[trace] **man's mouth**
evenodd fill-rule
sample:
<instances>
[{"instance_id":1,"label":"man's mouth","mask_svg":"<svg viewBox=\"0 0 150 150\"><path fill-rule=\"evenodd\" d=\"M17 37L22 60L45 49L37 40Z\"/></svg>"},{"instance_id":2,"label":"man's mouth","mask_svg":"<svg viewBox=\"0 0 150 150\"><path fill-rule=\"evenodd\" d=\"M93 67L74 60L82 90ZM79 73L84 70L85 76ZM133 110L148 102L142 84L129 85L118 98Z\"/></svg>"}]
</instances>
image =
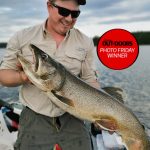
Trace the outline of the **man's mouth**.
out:
<instances>
[{"instance_id":1,"label":"man's mouth","mask_svg":"<svg viewBox=\"0 0 150 150\"><path fill-rule=\"evenodd\" d=\"M72 25L69 23L61 22L64 27L70 27Z\"/></svg>"}]
</instances>

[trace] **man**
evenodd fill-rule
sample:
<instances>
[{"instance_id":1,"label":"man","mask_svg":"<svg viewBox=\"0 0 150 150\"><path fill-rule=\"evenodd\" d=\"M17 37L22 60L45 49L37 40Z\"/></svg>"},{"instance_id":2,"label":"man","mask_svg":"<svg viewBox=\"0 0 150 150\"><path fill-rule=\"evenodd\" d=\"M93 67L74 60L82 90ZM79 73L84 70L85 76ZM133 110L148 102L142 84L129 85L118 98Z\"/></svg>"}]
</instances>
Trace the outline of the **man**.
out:
<instances>
[{"instance_id":1,"label":"man","mask_svg":"<svg viewBox=\"0 0 150 150\"><path fill-rule=\"evenodd\" d=\"M1 66L0 75L0 84L7 86L14 86L23 85L20 94L20 98L23 104L26 106L21 115L20 120L20 127L19 131L18 138L15 145L15 150L50 150L54 148L56 144L64 150L91 150L92 148L90 136L82 120L80 120L63 111L51 102L51 100L40 90L31 83L19 65L18 61L16 56L17 52L21 51L25 58L33 62L33 58L32 53L30 50L29 45L31 43L35 45L41 49L61 63L74 74L80 77L88 83L97 88L99 88L99 85L96 79L94 72L92 68L93 64L93 52L94 48L92 40L87 37L78 30L73 28L80 13L79 5L85 5L86 1L84 0L52 0L47 2L47 7L49 16L47 20L42 24L31 27L18 32L9 40L7 47L7 52L4 58Z\"/></svg>"}]
</instances>

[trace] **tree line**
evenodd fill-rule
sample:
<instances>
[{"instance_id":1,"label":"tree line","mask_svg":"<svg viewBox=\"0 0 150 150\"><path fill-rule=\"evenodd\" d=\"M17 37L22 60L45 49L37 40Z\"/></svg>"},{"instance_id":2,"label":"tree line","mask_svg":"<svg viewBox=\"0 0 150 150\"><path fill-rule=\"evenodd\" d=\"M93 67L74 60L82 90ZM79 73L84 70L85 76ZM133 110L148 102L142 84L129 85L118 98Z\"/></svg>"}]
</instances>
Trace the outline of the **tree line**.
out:
<instances>
[{"instance_id":1,"label":"tree line","mask_svg":"<svg viewBox=\"0 0 150 150\"><path fill-rule=\"evenodd\" d=\"M150 31L146 32L135 32L131 33L135 36L136 39L140 46L141 45L150 45ZM94 36L93 39L94 45L97 46L100 36ZM7 43L5 42L1 42L0 44L0 48L5 48L7 45Z\"/></svg>"},{"instance_id":2,"label":"tree line","mask_svg":"<svg viewBox=\"0 0 150 150\"><path fill-rule=\"evenodd\" d=\"M7 43L5 42L1 42L0 44L0 48L5 48L7 45Z\"/></svg>"},{"instance_id":3,"label":"tree line","mask_svg":"<svg viewBox=\"0 0 150 150\"><path fill-rule=\"evenodd\" d=\"M139 45L150 45L150 31L148 32L134 32L132 33L136 39ZM94 44L96 47L100 38L100 36L95 36L96 37L93 37Z\"/></svg>"}]
</instances>

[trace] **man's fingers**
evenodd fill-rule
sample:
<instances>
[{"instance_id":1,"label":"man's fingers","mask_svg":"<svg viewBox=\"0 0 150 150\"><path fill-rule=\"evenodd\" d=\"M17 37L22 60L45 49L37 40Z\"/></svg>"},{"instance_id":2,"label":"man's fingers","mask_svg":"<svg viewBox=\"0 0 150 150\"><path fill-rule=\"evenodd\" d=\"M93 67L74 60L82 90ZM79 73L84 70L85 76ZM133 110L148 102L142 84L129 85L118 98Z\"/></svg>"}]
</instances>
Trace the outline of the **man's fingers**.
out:
<instances>
[{"instance_id":1,"label":"man's fingers","mask_svg":"<svg viewBox=\"0 0 150 150\"><path fill-rule=\"evenodd\" d=\"M20 62L19 61L16 65L19 70L22 70L22 66Z\"/></svg>"},{"instance_id":2,"label":"man's fingers","mask_svg":"<svg viewBox=\"0 0 150 150\"><path fill-rule=\"evenodd\" d=\"M114 124L108 124L107 127L109 125L109 128L112 130L114 130L114 131L107 131L111 134L113 134L115 131L116 129L117 130L116 126ZM99 130L105 130L103 129L96 123L94 123L95 128L97 128Z\"/></svg>"},{"instance_id":3,"label":"man's fingers","mask_svg":"<svg viewBox=\"0 0 150 150\"><path fill-rule=\"evenodd\" d=\"M26 74L22 71L20 71L20 75L21 79L24 83L29 83L33 84L29 79Z\"/></svg>"}]
</instances>

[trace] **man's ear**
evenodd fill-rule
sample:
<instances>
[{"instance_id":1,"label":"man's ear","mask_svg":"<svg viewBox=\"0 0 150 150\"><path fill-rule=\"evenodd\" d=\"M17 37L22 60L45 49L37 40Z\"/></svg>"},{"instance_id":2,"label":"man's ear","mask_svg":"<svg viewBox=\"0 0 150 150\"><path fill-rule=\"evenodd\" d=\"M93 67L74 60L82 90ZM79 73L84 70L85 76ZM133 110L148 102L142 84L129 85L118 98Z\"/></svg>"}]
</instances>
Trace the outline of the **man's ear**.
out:
<instances>
[{"instance_id":1,"label":"man's ear","mask_svg":"<svg viewBox=\"0 0 150 150\"><path fill-rule=\"evenodd\" d=\"M52 7L51 3L48 1L47 2L47 9L50 14L50 10Z\"/></svg>"}]
</instances>

